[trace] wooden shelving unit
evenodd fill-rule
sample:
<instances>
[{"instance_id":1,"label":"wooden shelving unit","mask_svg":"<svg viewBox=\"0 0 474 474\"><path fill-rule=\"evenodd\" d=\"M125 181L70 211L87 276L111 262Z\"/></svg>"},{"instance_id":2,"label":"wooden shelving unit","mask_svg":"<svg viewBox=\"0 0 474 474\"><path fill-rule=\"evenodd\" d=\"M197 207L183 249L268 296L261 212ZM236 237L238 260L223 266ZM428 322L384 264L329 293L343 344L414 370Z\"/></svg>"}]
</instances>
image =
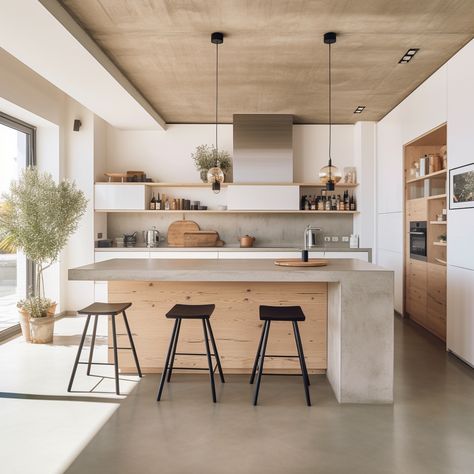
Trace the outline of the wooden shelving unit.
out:
<instances>
[{"instance_id":1,"label":"wooden shelving unit","mask_svg":"<svg viewBox=\"0 0 474 474\"><path fill-rule=\"evenodd\" d=\"M446 186L447 170L443 169L415 178L410 178L409 171L414 162L425 155L440 154L442 149L446 144L446 123L404 146L405 184L405 234L404 314L412 319L443 340L446 340L446 264L447 242L440 240L441 236L446 237L447 221L438 221L436 216L443 212L447 204ZM427 261L414 260L410 258L410 240L409 229L411 221L427 221Z\"/></svg>"},{"instance_id":2,"label":"wooden shelving unit","mask_svg":"<svg viewBox=\"0 0 474 474\"><path fill-rule=\"evenodd\" d=\"M211 184L207 183L197 182L192 183L178 182L98 182L94 184L124 185L144 185L150 187L183 188L209 188ZM321 188L326 186L324 184L315 182L305 183L232 183L234 182L226 183L225 182L220 185L225 188L230 185L235 186L255 185L262 186L284 186L317 187ZM358 183L347 184L345 183L337 183L336 187L341 189L348 188L354 188L358 186Z\"/></svg>"},{"instance_id":3,"label":"wooden shelving unit","mask_svg":"<svg viewBox=\"0 0 474 474\"><path fill-rule=\"evenodd\" d=\"M446 176L447 171L445 169L439 171L428 174L425 175L420 177L411 179L406 181L406 184L410 184L434 178L438 178Z\"/></svg>"},{"instance_id":4,"label":"wooden shelving unit","mask_svg":"<svg viewBox=\"0 0 474 474\"><path fill-rule=\"evenodd\" d=\"M307 210L169 210L165 211L161 210L138 210L116 209L98 209L94 212L105 213L148 213L157 215L176 214L301 214L328 214L349 215L358 214L360 211L329 211Z\"/></svg>"}]
</instances>

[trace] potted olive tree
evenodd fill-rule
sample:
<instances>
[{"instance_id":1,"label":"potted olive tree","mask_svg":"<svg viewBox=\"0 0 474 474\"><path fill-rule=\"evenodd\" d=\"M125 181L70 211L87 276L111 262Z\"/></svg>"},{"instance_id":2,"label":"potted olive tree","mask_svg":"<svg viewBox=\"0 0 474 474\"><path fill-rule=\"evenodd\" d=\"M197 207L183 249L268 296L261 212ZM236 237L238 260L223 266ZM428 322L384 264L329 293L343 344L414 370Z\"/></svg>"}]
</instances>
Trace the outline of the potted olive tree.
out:
<instances>
[{"instance_id":1,"label":"potted olive tree","mask_svg":"<svg viewBox=\"0 0 474 474\"><path fill-rule=\"evenodd\" d=\"M17 303L23 336L28 341L36 343L47 343L52 341L54 329L54 318L56 303L44 295L44 271L58 260L59 254L66 244L70 236L77 228L80 219L86 210L87 202L83 192L77 189L75 184L67 181L56 184L50 174L40 172L33 166L22 171L20 178L12 182L8 193L3 194L0 216L0 241L23 252L35 265L33 293Z\"/></svg>"},{"instance_id":2,"label":"potted olive tree","mask_svg":"<svg viewBox=\"0 0 474 474\"><path fill-rule=\"evenodd\" d=\"M216 161L226 176L228 175L232 167L232 163L230 155L227 151L221 150L217 153L217 161L216 158L216 150L214 146L204 145L199 145L191 156L195 164L196 169L200 172L200 177L203 182L207 182L207 174L208 170L216 166Z\"/></svg>"}]
</instances>

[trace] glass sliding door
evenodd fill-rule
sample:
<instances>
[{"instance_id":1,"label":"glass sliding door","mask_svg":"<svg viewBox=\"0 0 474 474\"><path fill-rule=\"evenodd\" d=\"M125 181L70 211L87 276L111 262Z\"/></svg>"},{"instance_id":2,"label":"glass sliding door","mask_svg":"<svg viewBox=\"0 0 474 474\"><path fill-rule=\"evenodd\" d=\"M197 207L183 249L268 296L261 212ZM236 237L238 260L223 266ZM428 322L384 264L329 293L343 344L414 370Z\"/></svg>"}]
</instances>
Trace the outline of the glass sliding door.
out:
<instances>
[{"instance_id":1,"label":"glass sliding door","mask_svg":"<svg viewBox=\"0 0 474 474\"><path fill-rule=\"evenodd\" d=\"M18 316L15 301L26 296L32 286L32 270L31 265L24 256L5 239L0 246L0 337L7 335L18 327ZM1 195L9 190L11 181L17 179L21 170L27 166L35 164L35 128L4 114L0 113L0 212L3 204Z\"/></svg>"}]
</instances>

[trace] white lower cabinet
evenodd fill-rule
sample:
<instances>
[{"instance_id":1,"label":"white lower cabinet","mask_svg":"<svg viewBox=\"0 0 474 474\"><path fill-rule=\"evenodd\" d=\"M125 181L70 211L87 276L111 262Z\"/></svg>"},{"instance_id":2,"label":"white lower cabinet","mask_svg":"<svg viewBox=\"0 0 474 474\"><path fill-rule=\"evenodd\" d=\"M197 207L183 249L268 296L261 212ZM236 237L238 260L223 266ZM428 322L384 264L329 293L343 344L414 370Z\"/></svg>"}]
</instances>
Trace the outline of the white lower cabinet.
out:
<instances>
[{"instance_id":1,"label":"white lower cabinet","mask_svg":"<svg viewBox=\"0 0 474 474\"><path fill-rule=\"evenodd\" d=\"M324 258L331 259L356 259L368 262L369 260L368 253L366 252L325 252L324 254Z\"/></svg>"},{"instance_id":2,"label":"white lower cabinet","mask_svg":"<svg viewBox=\"0 0 474 474\"><path fill-rule=\"evenodd\" d=\"M100 262L109 260L114 259L145 259L149 257L150 252L146 251L128 251L130 252L124 251L105 252L95 251L95 262Z\"/></svg>"},{"instance_id":3,"label":"white lower cabinet","mask_svg":"<svg viewBox=\"0 0 474 474\"><path fill-rule=\"evenodd\" d=\"M162 252L150 252L150 258L155 259L218 259L218 251L204 251L200 252L194 251L186 251L182 252L178 251L166 251Z\"/></svg>"},{"instance_id":4,"label":"white lower cabinet","mask_svg":"<svg viewBox=\"0 0 474 474\"><path fill-rule=\"evenodd\" d=\"M261 251L263 252L255 251L231 251L227 252L219 252L219 259L273 259L294 258L298 258L301 254L298 252L275 252Z\"/></svg>"}]
</instances>

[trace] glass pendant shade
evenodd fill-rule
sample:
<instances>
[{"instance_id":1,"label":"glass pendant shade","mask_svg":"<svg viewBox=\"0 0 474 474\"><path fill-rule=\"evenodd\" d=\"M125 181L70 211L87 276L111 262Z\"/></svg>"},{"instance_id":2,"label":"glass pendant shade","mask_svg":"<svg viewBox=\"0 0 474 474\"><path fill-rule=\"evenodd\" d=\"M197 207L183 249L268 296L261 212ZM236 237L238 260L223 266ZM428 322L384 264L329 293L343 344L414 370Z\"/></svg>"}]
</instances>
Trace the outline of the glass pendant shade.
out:
<instances>
[{"instance_id":1,"label":"glass pendant shade","mask_svg":"<svg viewBox=\"0 0 474 474\"><path fill-rule=\"evenodd\" d=\"M220 185L224 182L225 176L222 170L219 166L217 166L208 170L207 177L208 182L212 184L212 189L216 194L220 192Z\"/></svg>"},{"instance_id":2,"label":"glass pendant shade","mask_svg":"<svg viewBox=\"0 0 474 474\"><path fill-rule=\"evenodd\" d=\"M343 176L337 167L331 164L326 166L322 167L319 173L319 178L321 183L326 185L328 190L334 190L334 184L339 182Z\"/></svg>"}]
</instances>

